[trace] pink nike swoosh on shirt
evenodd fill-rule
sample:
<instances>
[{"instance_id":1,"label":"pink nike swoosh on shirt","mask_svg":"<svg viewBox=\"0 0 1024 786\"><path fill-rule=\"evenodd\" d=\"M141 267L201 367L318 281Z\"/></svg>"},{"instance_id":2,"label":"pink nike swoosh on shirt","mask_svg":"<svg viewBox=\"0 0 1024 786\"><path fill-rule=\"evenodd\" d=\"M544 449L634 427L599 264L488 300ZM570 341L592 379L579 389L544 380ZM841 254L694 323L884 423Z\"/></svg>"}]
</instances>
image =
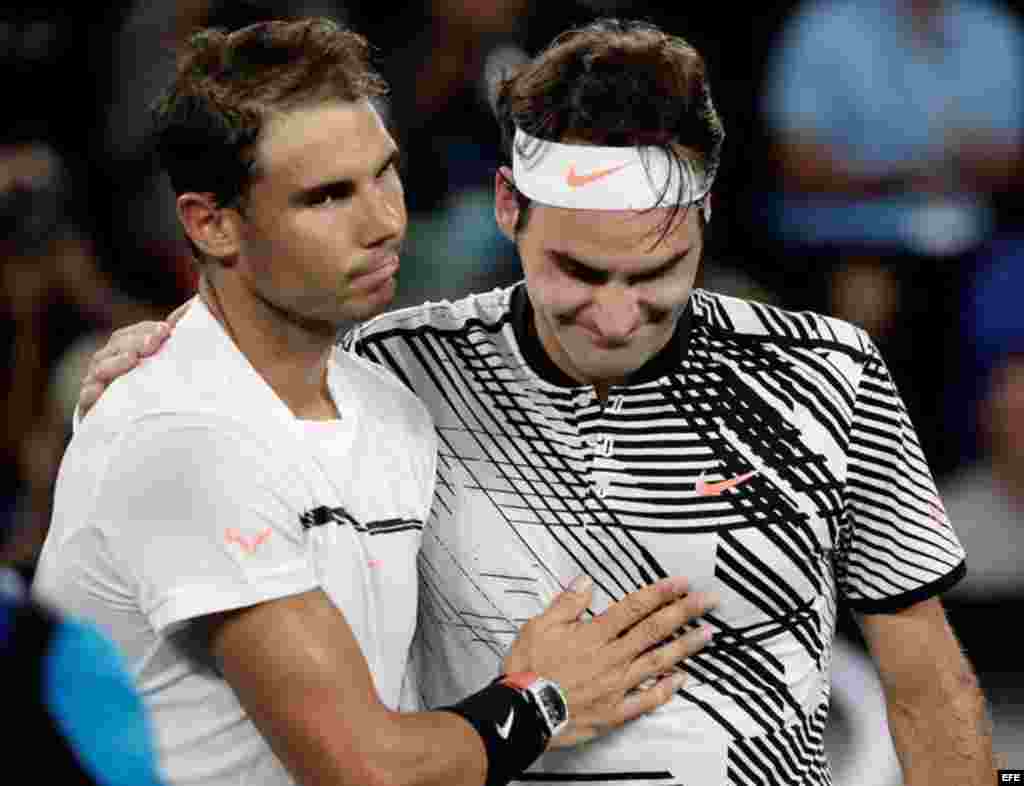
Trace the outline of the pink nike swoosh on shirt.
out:
<instances>
[{"instance_id":1,"label":"pink nike swoosh on shirt","mask_svg":"<svg viewBox=\"0 0 1024 786\"><path fill-rule=\"evenodd\" d=\"M731 478L720 481L712 482L708 482L704 480L704 473L702 472L695 484L695 491L700 496L718 496L727 490L739 486L758 474L761 470L753 470L753 471Z\"/></svg>"}]
</instances>

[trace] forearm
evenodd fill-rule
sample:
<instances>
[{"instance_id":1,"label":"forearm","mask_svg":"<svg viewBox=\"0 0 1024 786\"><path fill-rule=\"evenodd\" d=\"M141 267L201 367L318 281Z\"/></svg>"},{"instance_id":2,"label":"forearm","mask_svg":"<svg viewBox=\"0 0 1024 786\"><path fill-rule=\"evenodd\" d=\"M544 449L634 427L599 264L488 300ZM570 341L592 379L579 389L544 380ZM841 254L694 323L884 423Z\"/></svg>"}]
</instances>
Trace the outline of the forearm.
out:
<instances>
[{"instance_id":1,"label":"forearm","mask_svg":"<svg viewBox=\"0 0 1024 786\"><path fill-rule=\"evenodd\" d=\"M484 745L480 737L468 722L455 714L447 712L421 712L415 713L392 714L386 733L380 736L374 744L372 757L375 761L375 768L382 776L383 782L400 786L482 786L487 775L487 760Z\"/></svg>"},{"instance_id":2,"label":"forearm","mask_svg":"<svg viewBox=\"0 0 1024 786\"><path fill-rule=\"evenodd\" d=\"M937 677L928 688L911 695L902 695L896 690L886 690L888 719L895 748L903 770L905 786L982 786L993 783L995 766L992 748L991 724L982 692L966 660L956 672Z\"/></svg>"},{"instance_id":3,"label":"forearm","mask_svg":"<svg viewBox=\"0 0 1024 786\"><path fill-rule=\"evenodd\" d=\"M251 712L258 729L301 786L480 786L485 782L487 761L483 743L473 728L457 715L445 712L400 713L388 711L378 703L368 705L356 715L341 711L337 704L323 701L318 696L309 696L285 715L270 716Z\"/></svg>"}]
</instances>

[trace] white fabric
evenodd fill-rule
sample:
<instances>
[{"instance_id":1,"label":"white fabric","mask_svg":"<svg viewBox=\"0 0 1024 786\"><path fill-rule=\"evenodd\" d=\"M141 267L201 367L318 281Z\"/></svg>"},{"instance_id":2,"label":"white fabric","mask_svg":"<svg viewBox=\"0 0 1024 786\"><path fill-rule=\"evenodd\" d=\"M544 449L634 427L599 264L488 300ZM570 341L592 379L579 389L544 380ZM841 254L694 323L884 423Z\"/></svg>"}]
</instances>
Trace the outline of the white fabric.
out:
<instances>
[{"instance_id":1,"label":"white fabric","mask_svg":"<svg viewBox=\"0 0 1024 786\"><path fill-rule=\"evenodd\" d=\"M134 372L116 381L78 428L60 468L52 526L39 565L35 588L41 596L70 612L94 620L117 641L152 714L164 772L171 786L285 785L293 782L248 718L231 689L199 650L190 647L188 621L198 617L321 588L344 614L365 655L383 702L398 708L417 603L415 562L433 491L435 440L429 414L399 382L365 360L334 350L328 381L342 420L324 424L298 421L236 348L200 301L195 302L160 352ZM335 516L311 515L321 506L343 512Z\"/></svg>"},{"instance_id":2,"label":"white fabric","mask_svg":"<svg viewBox=\"0 0 1024 786\"><path fill-rule=\"evenodd\" d=\"M643 210L680 204L692 204L704 198L711 188L713 178L705 178L687 158L684 172L658 147L619 147L565 144L536 138L517 128L513 146L513 177L518 190L535 201L552 206L576 209L611 210Z\"/></svg>"},{"instance_id":3,"label":"white fabric","mask_svg":"<svg viewBox=\"0 0 1024 786\"><path fill-rule=\"evenodd\" d=\"M519 286L382 315L352 332L351 345L399 373L428 406L445 441L434 509L420 554L421 610L411 664L427 706L445 706L485 684L496 671L523 622L537 614L574 577L585 572L595 579L594 614L658 576L686 576L692 589L717 591L723 601L705 620L717 634L709 648L682 664L690 677L681 692L664 707L580 748L548 752L520 783L718 786L745 784L820 786L834 782L825 757L824 731L829 714L830 666L839 597L861 613L905 607L938 593L956 580L965 555L946 518L899 395L867 333L844 322L804 312L795 313L696 289L691 295L692 319L680 323L686 334L624 383L612 386L603 405L592 386L564 386L540 373L539 352L520 341L530 333ZM700 487L729 478L737 480L726 492L708 493ZM878 733L884 733L885 716L873 718Z\"/></svg>"}]
</instances>

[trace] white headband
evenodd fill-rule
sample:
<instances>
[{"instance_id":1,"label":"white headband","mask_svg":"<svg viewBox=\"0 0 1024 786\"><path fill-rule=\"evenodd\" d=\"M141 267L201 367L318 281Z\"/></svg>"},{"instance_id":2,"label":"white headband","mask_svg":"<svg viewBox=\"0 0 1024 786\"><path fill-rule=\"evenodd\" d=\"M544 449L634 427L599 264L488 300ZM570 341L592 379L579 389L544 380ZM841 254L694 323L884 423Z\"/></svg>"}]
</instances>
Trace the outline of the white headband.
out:
<instances>
[{"instance_id":1,"label":"white headband","mask_svg":"<svg viewBox=\"0 0 1024 786\"><path fill-rule=\"evenodd\" d=\"M698 202L709 193L713 178L707 178L685 158L680 166L658 147L617 147L565 144L538 139L517 128L513 144L513 177L517 189L531 199L544 204L565 208L603 210L639 210Z\"/></svg>"}]
</instances>

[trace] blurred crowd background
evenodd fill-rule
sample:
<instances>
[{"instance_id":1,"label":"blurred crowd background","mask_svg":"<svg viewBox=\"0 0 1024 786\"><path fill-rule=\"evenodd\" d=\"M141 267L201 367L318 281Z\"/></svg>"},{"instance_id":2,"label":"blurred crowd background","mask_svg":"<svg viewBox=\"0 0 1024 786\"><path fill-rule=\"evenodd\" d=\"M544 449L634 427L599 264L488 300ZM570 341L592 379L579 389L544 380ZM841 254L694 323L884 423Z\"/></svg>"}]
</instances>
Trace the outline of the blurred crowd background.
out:
<instances>
[{"instance_id":1,"label":"blurred crowd background","mask_svg":"<svg viewBox=\"0 0 1024 786\"><path fill-rule=\"evenodd\" d=\"M979 673L996 715L996 746L1010 765L1024 768L1024 684L1013 630L1024 606L1024 210L1024 1L973 0L790 0L753 6L604 0L294 0L144 0L90 4L43 1L0 9L0 55L8 97L0 132L0 336L4 428L0 451L0 532L10 533L1 559L28 578L49 517L50 496L86 361L114 328L143 319L159 319L194 293L194 273L174 213L172 197L152 155L146 107L172 73L175 44L200 26L236 27L271 18L326 15L355 27L374 43L378 67L392 84L386 116L402 146L410 228L400 281L399 305L506 285L521 277L513 247L497 233L492 212L493 174L502 161L490 104L494 78L539 50L564 28L606 15L647 19L687 39L705 55L727 135L701 285L791 308L830 313L864 326L883 350L910 410L954 522L969 551L969 577L946 598L951 620ZM862 691L854 687L847 698L837 690L836 727L855 739ZM858 656L856 630L846 621L842 630L854 673Z\"/></svg>"}]
</instances>

